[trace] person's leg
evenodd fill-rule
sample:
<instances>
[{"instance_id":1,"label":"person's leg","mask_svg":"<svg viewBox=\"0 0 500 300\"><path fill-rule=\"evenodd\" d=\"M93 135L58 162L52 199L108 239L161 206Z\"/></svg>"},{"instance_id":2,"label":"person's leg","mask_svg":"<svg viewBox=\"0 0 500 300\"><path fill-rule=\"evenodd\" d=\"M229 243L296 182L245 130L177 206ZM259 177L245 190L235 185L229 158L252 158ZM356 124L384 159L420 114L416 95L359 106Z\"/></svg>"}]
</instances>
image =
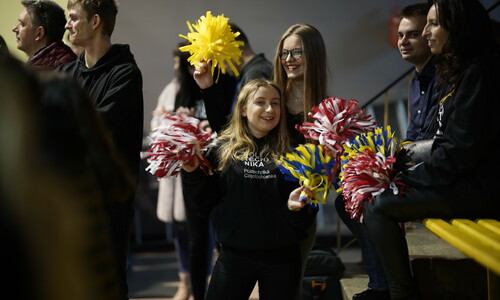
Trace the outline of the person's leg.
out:
<instances>
[{"instance_id":1,"label":"person's leg","mask_svg":"<svg viewBox=\"0 0 500 300\"><path fill-rule=\"evenodd\" d=\"M394 195L391 190L387 190L381 195L373 199L372 203L366 203L363 210L364 222L370 239L376 250L382 264L389 283L391 299L418 299L418 293L413 280L410 265L407 245L405 237L399 223L427 217L433 217L448 218L454 216L449 205L444 198L453 199L453 194L450 189L416 190L407 187L404 194Z\"/></svg>"},{"instance_id":2,"label":"person's leg","mask_svg":"<svg viewBox=\"0 0 500 300\"><path fill-rule=\"evenodd\" d=\"M296 294L297 287L301 285L301 279L300 252L298 247L293 247L275 251L270 251L264 254L262 270L260 270L258 279L259 283L259 300L287 300L292 299Z\"/></svg>"},{"instance_id":3,"label":"person's leg","mask_svg":"<svg viewBox=\"0 0 500 300\"><path fill-rule=\"evenodd\" d=\"M335 205L338 215L351 232L358 242L359 243L364 267L365 271L369 278L368 287L370 289L354 295L353 299L359 300L366 299L390 299L388 292L389 288L382 265L374 248L368 236L368 234L364 225L355 220L351 219L349 214L345 208L345 202L343 196L339 195L335 201Z\"/></svg>"},{"instance_id":4,"label":"person's leg","mask_svg":"<svg viewBox=\"0 0 500 300\"><path fill-rule=\"evenodd\" d=\"M212 273L214 254L216 246L214 229L211 221L209 219L208 224L209 222L208 235L208 240L206 252L207 252L207 270L206 277L208 278Z\"/></svg>"},{"instance_id":5,"label":"person's leg","mask_svg":"<svg viewBox=\"0 0 500 300\"><path fill-rule=\"evenodd\" d=\"M254 256L246 254L245 251L240 251L233 249L229 249L222 246L214 267L208 289L206 299L211 300L231 299L232 300L248 300L257 281L257 273L256 271L259 267L259 263Z\"/></svg>"},{"instance_id":6,"label":"person's leg","mask_svg":"<svg viewBox=\"0 0 500 300\"><path fill-rule=\"evenodd\" d=\"M189 273L189 237L188 233L187 222L184 221L180 222L174 220L173 224L174 246L176 251L176 255L178 264L179 272L185 273Z\"/></svg>"},{"instance_id":7,"label":"person's leg","mask_svg":"<svg viewBox=\"0 0 500 300\"><path fill-rule=\"evenodd\" d=\"M191 281L189 271L189 240L187 226L187 222L178 222L174 220L173 225L174 245L178 264L179 274L179 283L178 288L176 293L172 299L175 300L188 299L191 294Z\"/></svg>"},{"instance_id":8,"label":"person's leg","mask_svg":"<svg viewBox=\"0 0 500 300\"><path fill-rule=\"evenodd\" d=\"M209 217L210 213L210 206L207 204L211 201L203 190L205 183L204 181L195 181L181 172L182 180L182 185L186 214L186 219L188 227L189 241L189 259L192 293L195 300L201 300L205 299L206 288L207 284L207 272L212 262L207 253L209 246L210 221Z\"/></svg>"},{"instance_id":9,"label":"person's leg","mask_svg":"<svg viewBox=\"0 0 500 300\"><path fill-rule=\"evenodd\" d=\"M311 225L306 231L307 237L299 242L300 260L300 266L301 270L300 277L300 282L302 282L304 275L308 257L311 250L314 244L316 237L316 233L317 225L316 218ZM297 288L294 299L298 300L302 299L302 283Z\"/></svg>"},{"instance_id":10,"label":"person's leg","mask_svg":"<svg viewBox=\"0 0 500 300\"><path fill-rule=\"evenodd\" d=\"M208 258L207 250L209 247L209 229L210 224L209 219L200 214L187 212L187 218L189 237L189 267L191 279L192 292L195 300L201 300L205 299L205 295L207 283L207 270L209 270L211 262Z\"/></svg>"},{"instance_id":11,"label":"person's leg","mask_svg":"<svg viewBox=\"0 0 500 300\"><path fill-rule=\"evenodd\" d=\"M111 238L114 257L117 265L118 276L122 289L123 299L128 299L127 267L127 261L129 250L129 242L133 216L133 209L132 202L127 202L127 203L118 205L112 208L109 213L110 234Z\"/></svg>"}]
</instances>

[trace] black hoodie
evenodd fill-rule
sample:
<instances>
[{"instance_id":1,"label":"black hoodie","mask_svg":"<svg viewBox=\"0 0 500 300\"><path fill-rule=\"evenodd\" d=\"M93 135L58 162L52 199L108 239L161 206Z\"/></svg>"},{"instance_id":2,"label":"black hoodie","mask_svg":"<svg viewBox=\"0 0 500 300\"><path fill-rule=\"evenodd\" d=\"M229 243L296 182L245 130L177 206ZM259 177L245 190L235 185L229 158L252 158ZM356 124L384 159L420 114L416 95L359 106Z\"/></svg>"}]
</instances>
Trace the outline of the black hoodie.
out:
<instances>
[{"instance_id":1,"label":"black hoodie","mask_svg":"<svg viewBox=\"0 0 500 300\"><path fill-rule=\"evenodd\" d=\"M85 51L80 55L76 61L61 66L58 70L69 74L77 80L89 94L90 98L94 101L97 110L110 132L118 151L127 164L132 174L138 178L140 167L140 155L143 133L143 103L142 76L128 45L114 44L104 56L100 58L94 66L87 68L85 64Z\"/></svg>"},{"instance_id":2,"label":"black hoodie","mask_svg":"<svg viewBox=\"0 0 500 300\"><path fill-rule=\"evenodd\" d=\"M196 198L204 201L198 205L199 209L214 209L213 214L217 241L222 245L233 248L249 250L262 249L274 249L288 247L295 245L307 236L306 229L310 227L319 209L308 206L297 212L288 210L287 203L290 193L299 186L298 182L287 181L277 165L257 155L254 155L244 161L234 161L222 171L216 171L210 176L205 176L201 170L190 173L184 172L185 176L190 177L188 189L190 193L197 194ZM217 148L212 148L206 156L213 166L217 166ZM267 142L265 137L255 141L259 149Z\"/></svg>"}]
</instances>

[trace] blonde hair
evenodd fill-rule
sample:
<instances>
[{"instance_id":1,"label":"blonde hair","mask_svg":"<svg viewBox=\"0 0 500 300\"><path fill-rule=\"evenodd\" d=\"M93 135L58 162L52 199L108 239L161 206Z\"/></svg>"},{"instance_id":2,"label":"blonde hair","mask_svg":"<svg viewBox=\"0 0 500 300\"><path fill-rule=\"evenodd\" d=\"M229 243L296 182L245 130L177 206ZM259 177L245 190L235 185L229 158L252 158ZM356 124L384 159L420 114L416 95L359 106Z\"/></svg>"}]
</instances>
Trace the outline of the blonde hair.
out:
<instances>
[{"instance_id":1,"label":"blonde hair","mask_svg":"<svg viewBox=\"0 0 500 300\"><path fill-rule=\"evenodd\" d=\"M301 39L303 48L304 72L304 92L303 97L304 101L303 105L304 121L306 121L308 113L312 107L318 105L321 101L327 97L327 64L325 44L320 32L313 26L306 24L295 24L288 28L281 38L276 50L274 61L274 80L279 86L283 88L285 98L288 100L291 88L291 81L288 77L282 66L281 53L283 49L284 40L291 35L296 35Z\"/></svg>"},{"instance_id":2,"label":"blonde hair","mask_svg":"<svg viewBox=\"0 0 500 300\"><path fill-rule=\"evenodd\" d=\"M274 82L264 79L256 79L247 83L240 91L229 125L221 133L218 139L221 143L218 153L218 170L223 170L231 163L235 161L242 161L248 158L257 152L258 148L249 129L247 117L241 116L252 96L253 97L260 87L272 87L278 91L280 99L280 107L281 113L278 125L266 135L267 142L265 146L260 149L259 155L264 158L269 158L277 163L280 156L290 151L289 136L286 123L285 104L282 97L281 89Z\"/></svg>"}]
</instances>

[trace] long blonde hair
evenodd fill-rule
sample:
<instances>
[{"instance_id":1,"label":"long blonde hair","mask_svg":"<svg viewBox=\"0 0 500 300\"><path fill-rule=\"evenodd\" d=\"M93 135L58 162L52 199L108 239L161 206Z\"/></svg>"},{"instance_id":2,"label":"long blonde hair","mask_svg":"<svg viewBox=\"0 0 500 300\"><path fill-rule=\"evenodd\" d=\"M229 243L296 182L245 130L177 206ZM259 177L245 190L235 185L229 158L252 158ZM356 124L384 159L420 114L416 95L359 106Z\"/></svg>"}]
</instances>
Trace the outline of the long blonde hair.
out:
<instances>
[{"instance_id":1,"label":"long blonde hair","mask_svg":"<svg viewBox=\"0 0 500 300\"><path fill-rule=\"evenodd\" d=\"M281 89L274 82L264 79L256 79L247 83L240 91L229 125L221 133L218 139L221 145L218 151L218 170L223 170L232 162L245 160L257 152L258 148L249 129L248 123L248 119L241 115L251 98L253 97L260 87L272 87L278 91L280 98L280 107L281 113L278 125L266 135L267 142L265 146L261 148L258 154L262 157L269 158L277 163L280 156L290 151L289 136L286 123L285 104L282 97Z\"/></svg>"},{"instance_id":2,"label":"long blonde hair","mask_svg":"<svg viewBox=\"0 0 500 300\"><path fill-rule=\"evenodd\" d=\"M295 24L290 27L282 36L276 49L274 61L274 80L279 86L283 88L285 98L288 99L291 89L291 80L288 79L287 75L282 66L281 53L283 49L284 40L291 35L296 35L301 39L303 47L304 71L304 92L303 97L304 101L303 105L304 119L305 122L308 113L312 107L318 105L321 101L327 97L327 69L326 48L321 34L314 26L307 24Z\"/></svg>"}]
</instances>

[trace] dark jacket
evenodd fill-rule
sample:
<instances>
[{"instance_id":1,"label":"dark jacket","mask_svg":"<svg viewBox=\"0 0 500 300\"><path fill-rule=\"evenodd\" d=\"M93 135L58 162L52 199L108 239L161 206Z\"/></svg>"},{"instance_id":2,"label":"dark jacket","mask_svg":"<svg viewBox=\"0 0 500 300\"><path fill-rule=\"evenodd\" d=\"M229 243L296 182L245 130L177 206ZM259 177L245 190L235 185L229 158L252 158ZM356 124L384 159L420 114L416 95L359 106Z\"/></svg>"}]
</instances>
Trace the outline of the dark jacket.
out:
<instances>
[{"instance_id":1,"label":"dark jacket","mask_svg":"<svg viewBox=\"0 0 500 300\"><path fill-rule=\"evenodd\" d=\"M57 41L59 42L54 42L43 48L37 51L27 62L34 70L39 71L49 71L53 70L62 65L76 60L77 57L70 47L65 44L61 41Z\"/></svg>"},{"instance_id":2,"label":"dark jacket","mask_svg":"<svg viewBox=\"0 0 500 300\"><path fill-rule=\"evenodd\" d=\"M471 199L477 207L482 202L486 208L493 201L500 204L497 195L496 186L500 180L500 173L495 170L500 164L500 157L498 153L498 140L500 140L500 124L496 118L500 109L500 95L498 91L498 84L500 80L500 72L498 58L485 60L477 60L468 66L454 84L446 86L439 96L441 104L438 108L438 121L439 127L433 151L421 164L404 172L402 178L403 182L414 187L434 188L456 186L463 188L473 189L477 197Z\"/></svg>"},{"instance_id":3,"label":"dark jacket","mask_svg":"<svg viewBox=\"0 0 500 300\"><path fill-rule=\"evenodd\" d=\"M67 72L80 82L95 103L98 113L104 121L111 134L118 152L126 162L132 174L138 178L140 167L140 155L143 133L143 105L142 76L128 45L113 45L106 54L98 60L94 66L87 68L85 64L85 51L80 55L76 61L62 66L58 71Z\"/></svg>"},{"instance_id":4,"label":"dark jacket","mask_svg":"<svg viewBox=\"0 0 500 300\"><path fill-rule=\"evenodd\" d=\"M230 117L232 109L232 100L236 92L236 77L221 74L218 83L214 84L209 88L201 90L202 96L205 106L207 119L213 131L219 132L224 128Z\"/></svg>"}]
</instances>

